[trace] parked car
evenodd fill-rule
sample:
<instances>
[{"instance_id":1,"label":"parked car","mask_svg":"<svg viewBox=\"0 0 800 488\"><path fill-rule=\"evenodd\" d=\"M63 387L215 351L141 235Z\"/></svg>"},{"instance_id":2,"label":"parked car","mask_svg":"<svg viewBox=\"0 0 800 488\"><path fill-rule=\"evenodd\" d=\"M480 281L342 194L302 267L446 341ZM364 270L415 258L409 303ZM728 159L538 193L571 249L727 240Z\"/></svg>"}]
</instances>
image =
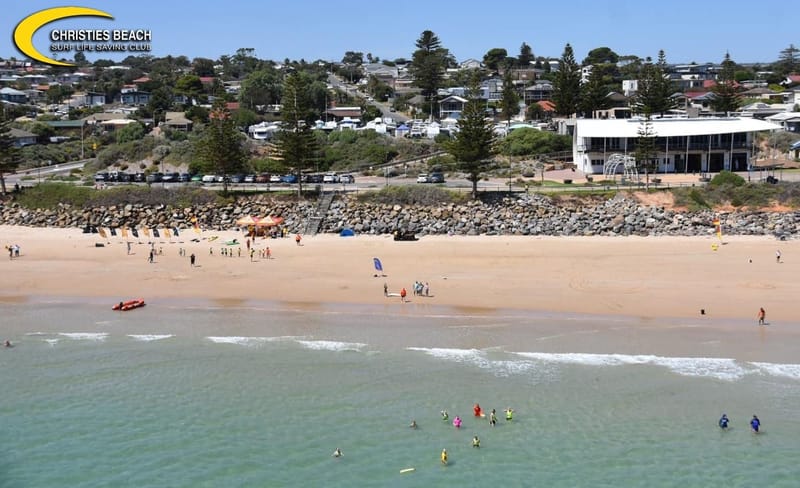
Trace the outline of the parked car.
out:
<instances>
[{"instance_id":1,"label":"parked car","mask_svg":"<svg viewBox=\"0 0 800 488\"><path fill-rule=\"evenodd\" d=\"M216 182L216 176L214 175L204 175L201 181L204 183L212 183Z\"/></svg>"},{"instance_id":2,"label":"parked car","mask_svg":"<svg viewBox=\"0 0 800 488\"><path fill-rule=\"evenodd\" d=\"M355 180L354 176L351 174L341 174L343 175L339 175L339 181L344 184L352 184L356 181Z\"/></svg>"},{"instance_id":3,"label":"parked car","mask_svg":"<svg viewBox=\"0 0 800 488\"><path fill-rule=\"evenodd\" d=\"M181 173L178 178L178 181L181 182L187 182L191 181L191 175L188 173Z\"/></svg>"},{"instance_id":4,"label":"parked car","mask_svg":"<svg viewBox=\"0 0 800 488\"><path fill-rule=\"evenodd\" d=\"M323 183L337 183L339 180L339 176L334 173L326 173L323 177Z\"/></svg>"},{"instance_id":5,"label":"parked car","mask_svg":"<svg viewBox=\"0 0 800 488\"><path fill-rule=\"evenodd\" d=\"M249 174L244 177L244 183L255 183L255 181L256 175L252 174Z\"/></svg>"},{"instance_id":6,"label":"parked car","mask_svg":"<svg viewBox=\"0 0 800 488\"><path fill-rule=\"evenodd\" d=\"M431 173L428 178L429 183L443 183L445 182L444 175L441 173Z\"/></svg>"},{"instance_id":7,"label":"parked car","mask_svg":"<svg viewBox=\"0 0 800 488\"><path fill-rule=\"evenodd\" d=\"M176 173L165 173L162 177L161 181L167 183L176 182L179 175Z\"/></svg>"},{"instance_id":8,"label":"parked car","mask_svg":"<svg viewBox=\"0 0 800 488\"><path fill-rule=\"evenodd\" d=\"M323 181L324 176L321 174L309 174L305 176L305 182L315 184L322 183Z\"/></svg>"},{"instance_id":9,"label":"parked car","mask_svg":"<svg viewBox=\"0 0 800 488\"><path fill-rule=\"evenodd\" d=\"M271 175L269 178L269 182L272 183L281 183L282 181L282 177L279 175Z\"/></svg>"},{"instance_id":10,"label":"parked car","mask_svg":"<svg viewBox=\"0 0 800 488\"><path fill-rule=\"evenodd\" d=\"M121 172L117 174L117 181L123 183L128 183L132 181L132 175L128 173L124 172Z\"/></svg>"},{"instance_id":11,"label":"parked car","mask_svg":"<svg viewBox=\"0 0 800 488\"><path fill-rule=\"evenodd\" d=\"M297 183L297 179L296 175L292 174L288 174L281 177L281 182L289 184L292 184Z\"/></svg>"},{"instance_id":12,"label":"parked car","mask_svg":"<svg viewBox=\"0 0 800 488\"><path fill-rule=\"evenodd\" d=\"M163 180L163 174L159 172L155 173L152 173L148 175L147 174L146 181L149 183L153 183L162 182Z\"/></svg>"},{"instance_id":13,"label":"parked car","mask_svg":"<svg viewBox=\"0 0 800 488\"><path fill-rule=\"evenodd\" d=\"M270 175L266 173L258 174L255 178L255 182L258 183L266 183L270 182Z\"/></svg>"},{"instance_id":14,"label":"parked car","mask_svg":"<svg viewBox=\"0 0 800 488\"><path fill-rule=\"evenodd\" d=\"M244 180L245 176L241 174L236 174L229 177L230 179L230 183L236 184L240 184L244 182Z\"/></svg>"},{"instance_id":15,"label":"parked car","mask_svg":"<svg viewBox=\"0 0 800 488\"><path fill-rule=\"evenodd\" d=\"M133 177L133 181L138 182L144 182L146 181L146 177L145 173L141 172L136 172Z\"/></svg>"},{"instance_id":16,"label":"parked car","mask_svg":"<svg viewBox=\"0 0 800 488\"><path fill-rule=\"evenodd\" d=\"M419 174L416 181L418 183L426 183L430 182L428 175L429 174L421 173L423 174Z\"/></svg>"},{"instance_id":17,"label":"parked car","mask_svg":"<svg viewBox=\"0 0 800 488\"><path fill-rule=\"evenodd\" d=\"M100 182L107 181L110 175L106 172L98 172L94 174L94 179L96 182Z\"/></svg>"},{"instance_id":18,"label":"parked car","mask_svg":"<svg viewBox=\"0 0 800 488\"><path fill-rule=\"evenodd\" d=\"M194 174L196 175L191 176L190 181L193 182L202 182L203 180L203 175L198 174Z\"/></svg>"}]
</instances>

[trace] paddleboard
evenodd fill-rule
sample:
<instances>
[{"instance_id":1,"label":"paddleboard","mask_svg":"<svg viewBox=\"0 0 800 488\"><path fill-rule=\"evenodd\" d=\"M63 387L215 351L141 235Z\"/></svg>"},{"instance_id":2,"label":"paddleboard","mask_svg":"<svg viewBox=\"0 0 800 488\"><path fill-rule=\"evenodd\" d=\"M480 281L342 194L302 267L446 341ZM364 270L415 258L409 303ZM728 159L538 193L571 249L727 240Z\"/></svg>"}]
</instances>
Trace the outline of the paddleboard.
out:
<instances>
[{"instance_id":1,"label":"paddleboard","mask_svg":"<svg viewBox=\"0 0 800 488\"><path fill-rule=\"evenodd\" d=\"M401 475L403 473L414 472L415 470L416 469L412 467L410 468L401 469L400 471Z\"/></svg>"}]
</instances>

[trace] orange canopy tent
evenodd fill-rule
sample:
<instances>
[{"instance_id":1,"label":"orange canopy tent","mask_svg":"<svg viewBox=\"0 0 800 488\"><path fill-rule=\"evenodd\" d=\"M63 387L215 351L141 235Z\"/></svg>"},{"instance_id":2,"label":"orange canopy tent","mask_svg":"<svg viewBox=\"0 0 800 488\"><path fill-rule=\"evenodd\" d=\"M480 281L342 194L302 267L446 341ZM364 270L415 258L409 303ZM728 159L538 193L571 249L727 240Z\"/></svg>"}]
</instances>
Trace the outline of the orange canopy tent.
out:
<instances>
[{"instance_id":1,"label":"orange canopy tent","mask_svg":"<svg viewBox=\"0 0 800 488\"><path fill-rule=\"evenodd\" d=\"M277 217L267 216L268 217L261 218L256 220L255 225L258 227L270 227L280 225L285 220L281 217Z\"/></svg>"},{"instance_id":2,"label":"orange canopy tent","mask_svg":"<svg viewBox=\"0 0 800 488\"><path fill-rule=\"evenodd\" d=\"M242 217L236 220L236 225L242 227L253 225L256 225L259 219L253 217L248 215L249 216Z\"/></svg>"}]
</instances>

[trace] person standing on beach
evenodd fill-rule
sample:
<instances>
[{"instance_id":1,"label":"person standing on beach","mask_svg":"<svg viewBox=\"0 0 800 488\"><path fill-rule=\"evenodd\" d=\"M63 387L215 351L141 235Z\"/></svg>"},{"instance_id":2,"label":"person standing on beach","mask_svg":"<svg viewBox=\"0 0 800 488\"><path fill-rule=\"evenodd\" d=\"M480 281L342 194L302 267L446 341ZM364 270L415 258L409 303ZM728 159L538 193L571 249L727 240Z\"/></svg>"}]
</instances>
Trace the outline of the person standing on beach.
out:
<instances>
[{"instance_id":1,"label":"person standing on beach","mask_svg":"<svg viewBox=\"0 0 800 488\"><path fill-rule=\"evenodd\" d=\"M781 252L780 250L776 250L776 263L780 263L781 261Z\"/></svg>"},{"instance_id":2,"label":"person standing on beach","mask_svg":"<svg viewBox=\"0 0 800 488\"><path fill-rule=\"evenodd\" d=\"M129 241L125 244L127 244L127 254L130 255L131 253L131 242Z\"/></svg>"},{"instance_id":3,"label":"person standing on beach","mask_svg":"<svg viewBox=\"0 0 800 488\"><path fill-rule=\"evenodd\" d=\"M271 259L271 251L269 247L267 246L265 250L264 249L265 257L267 260Z\"/></svg>"},{"instance_id":4,"label":"person standing on beach","mask_svg":"<svg viewBox=\"0 0 800 488\"><path fill-rule=\"evenodd\" d=\"M383 288L384 296L387 297L388 297L388 284L386 282L383 284Z\"/></svg>"},{"instance_id":5,"label":"person standing on beach","mask_svg":"<svg viewBox=\"0 0 800 488\"><path fill-rule=\"evenodd\" d=\"M148 262L152 264L154 261L154 252L152 249L149 251Z\"/></svg>"},{"instance_id":6,"label":"person standing on beach","mask_svg":"<svg viewBox=\"0 0 800 488\"><path fill-rule=\"evenodd\" d=\"M301 245L301 239L302 239L300 234L298 232L295 237L296 245L299 246Z\"/></svg>"},{"instance_id":7,"label":"person standing on beach","mask_svg":"<svg viewBox=\"0 0 800 488\"><path fill-rule=\"evenodd\" d=\"M406 298L407 292L405 288L402 288L400 293L401 301L401 302L405 303L406 302Z\"/></svg>"},{"instance_id":8,"label":"person standing on beach","mask_svg":"<svg viewBox=\"0 0 800 488\"><path fill-rule=\"evenodd\" d=\"M191 267L193 267L195 266L196 258L195 254L193 252L190 256L190 263Z\"/></svg>"},{"instance_id":9,"label":"person standing on beach","mask_svg":"<svg viewBox=\"0 0 800 488\"><path fill-rule=\"evenodd\" d=\"M762 306L759 311L757 316L758 320L758 325L765 325L765 310Z\"/></svg>"}]
</instances>

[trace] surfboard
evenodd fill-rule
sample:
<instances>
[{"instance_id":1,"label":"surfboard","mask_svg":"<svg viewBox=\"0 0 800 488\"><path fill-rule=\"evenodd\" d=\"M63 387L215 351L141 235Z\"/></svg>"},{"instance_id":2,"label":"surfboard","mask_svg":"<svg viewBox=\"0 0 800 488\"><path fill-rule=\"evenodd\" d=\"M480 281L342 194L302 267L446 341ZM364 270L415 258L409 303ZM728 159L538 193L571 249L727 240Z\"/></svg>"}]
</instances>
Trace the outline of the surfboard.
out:
<instances>
[{"instance_id":1,"label":"surfboard","mask_svg":"<svg viewBox=\"0 0 800 488\"><path fill-rule=\"evenodd\" d=\"M415 470L416 469L412 467L410 468L405 468L400 470L401 475L402 474L405 473L414 472Z\"/></svg>"}]
</instances>

